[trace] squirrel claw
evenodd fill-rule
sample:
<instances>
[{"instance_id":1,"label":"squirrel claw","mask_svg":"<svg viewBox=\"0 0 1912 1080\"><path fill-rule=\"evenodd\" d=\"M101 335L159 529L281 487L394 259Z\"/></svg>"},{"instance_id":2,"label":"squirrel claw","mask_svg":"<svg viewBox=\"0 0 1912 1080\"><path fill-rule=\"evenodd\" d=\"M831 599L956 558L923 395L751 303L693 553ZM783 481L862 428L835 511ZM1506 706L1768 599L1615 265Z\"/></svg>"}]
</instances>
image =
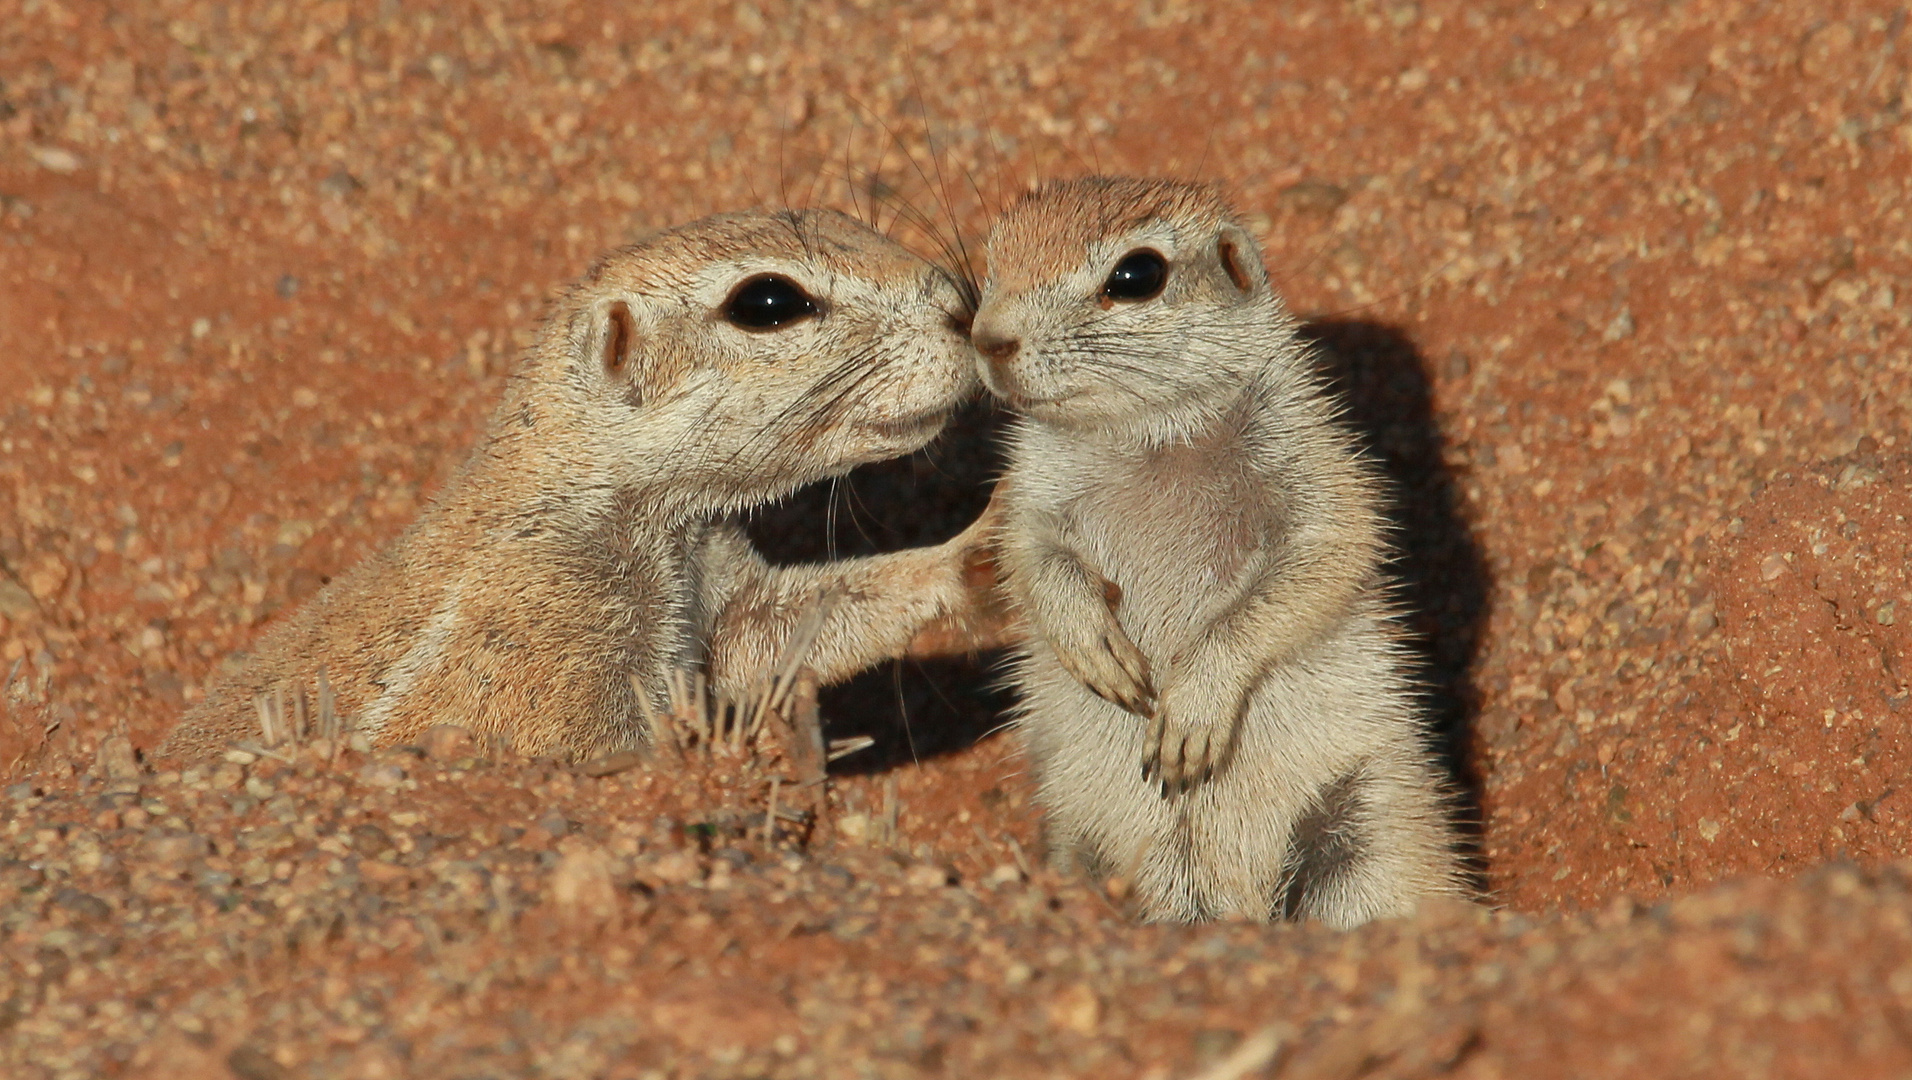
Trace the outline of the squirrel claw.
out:
<instances>
[{"instance_id":1,"label":"squirrel claw","mask_svg":"<svg viewBox=\"0 0 1912 1080\"><path fill-rule=\"evenodd\" d=\"M1164 798L1187 793L1212 780L1219 769L1220 743L1201 727L1176 723L1172 717L1157 714L1143 762L1144 777L1160 778Z\"/></svg>"},{"instance_id":2,"label":"squirrel claw","mask_svg":"<svg viewBox=\"0 0 1912 1080\"><path fill-rule=\"evenodd\" d=\"M1054 652L1064 668L1089 691L1131 713L1147 718L1154 715L1155 692L1149 678L1147 660L1121 630L1119 626L1112 624L1093 639L1095 644L1085 648L1070 649L1057 645Z\"/></svg>"}]
</instances>

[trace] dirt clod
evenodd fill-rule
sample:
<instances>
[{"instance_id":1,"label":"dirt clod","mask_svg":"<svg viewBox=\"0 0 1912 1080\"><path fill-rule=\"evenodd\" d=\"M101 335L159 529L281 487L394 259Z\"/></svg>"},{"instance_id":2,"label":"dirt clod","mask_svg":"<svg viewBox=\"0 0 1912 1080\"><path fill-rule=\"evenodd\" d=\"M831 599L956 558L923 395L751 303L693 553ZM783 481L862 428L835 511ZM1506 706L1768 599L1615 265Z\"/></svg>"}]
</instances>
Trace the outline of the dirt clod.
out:
<instances>
[{"instance_id":1,"label":"dirt clod","mask_svg":"<svg viewBox=\"0 0 1912 1080\"><path fill-rule=\"evenodd\" d=\"M426 757L438 762L452 762L473 757L478 749L477 741L468 729L455 725L439 724L431 727L420 737L419 744Z\"/></svg>"}]
</instances>

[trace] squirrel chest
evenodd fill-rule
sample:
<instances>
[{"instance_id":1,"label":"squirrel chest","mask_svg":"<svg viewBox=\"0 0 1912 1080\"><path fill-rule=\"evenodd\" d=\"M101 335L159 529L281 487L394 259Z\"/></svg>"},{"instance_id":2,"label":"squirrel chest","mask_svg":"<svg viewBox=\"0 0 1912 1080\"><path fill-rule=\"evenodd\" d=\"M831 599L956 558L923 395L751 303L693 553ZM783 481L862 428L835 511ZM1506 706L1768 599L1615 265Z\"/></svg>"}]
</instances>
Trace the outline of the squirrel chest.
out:
<instances>
[{"instance_id":1,"label":"squirrel chest","mask_svg":"<svg viewBox=\"0 0 1912 1080\"><path fill-rule=\"evenodd\" d=\"M1080 455L1075 493L1058 507L1079 557L1122 590L1117 616L1144 651L1159 655L1195 626L1215 616L1217 605L1234 591L1232 587L1266 557L1278 515L1276 494L1263 476L1249 467L1243 447L1233 433L1192 443L1178 443L1139 452L1094 451Z\"/></svg>"}]
</instances>

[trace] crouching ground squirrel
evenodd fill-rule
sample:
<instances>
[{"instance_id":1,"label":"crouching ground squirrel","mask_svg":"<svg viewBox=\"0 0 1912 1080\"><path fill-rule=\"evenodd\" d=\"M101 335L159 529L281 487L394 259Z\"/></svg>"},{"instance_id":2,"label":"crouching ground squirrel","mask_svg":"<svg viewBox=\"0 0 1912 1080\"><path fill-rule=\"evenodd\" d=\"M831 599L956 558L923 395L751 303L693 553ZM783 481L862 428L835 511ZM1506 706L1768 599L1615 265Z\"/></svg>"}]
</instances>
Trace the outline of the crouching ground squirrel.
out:
<instances>
[{"instance_id":1,"label":"crouching ground squirrel","mask_svg":"<svg viewBox=\"0 0 1912 1080\"><path fill-rule=\"evenodd\" d=\"M973 608L964 560L982 549L978 527L941 546L822 565L770 568L731 516L862 464L914 452L941 431L951 410L975 390L975 364L964 333L970 306L959 282L849 217L815 210L727 214L661 233L605 257L555 305L476 449L410 529L267 632L237 671L215 681L160 748L165 756L204 757L258 731L255 700L282 688L311 690L323 670L342 713L377 745L407 742L435 723L455 724L528 753L586 757L640 746L648 739L638 692L663 705L668 670L707 663L716 690L735 695L761 677L821 588L839 597L806 660L825 684L905 651L921 630L948 643Z\"/></svg>"},{"instance_id":2,"label":"crouching ground squirrel","mask_svg":"<svg viewBox=\"0 0 1912 1080\"><path fill-rule=\"evenodd\" d=\"M1267 276L1258 245L1211 187L1147 180L1093 178L1041 187L1006 212L987 240L988 275L972 331L987 388L1017 412L1004 484L999 557L1010 599L1030 631L1014 662L1019 725L1034 768L1052 862L1060 869L1126 879L1144 917L1161 920L1310 917L1343 927L1408 909L1422 896L1463 893L1443 786L1426 741L1388 609L1378 482L1334 420L1336 411Z\"/></svg>"}]
</instances>

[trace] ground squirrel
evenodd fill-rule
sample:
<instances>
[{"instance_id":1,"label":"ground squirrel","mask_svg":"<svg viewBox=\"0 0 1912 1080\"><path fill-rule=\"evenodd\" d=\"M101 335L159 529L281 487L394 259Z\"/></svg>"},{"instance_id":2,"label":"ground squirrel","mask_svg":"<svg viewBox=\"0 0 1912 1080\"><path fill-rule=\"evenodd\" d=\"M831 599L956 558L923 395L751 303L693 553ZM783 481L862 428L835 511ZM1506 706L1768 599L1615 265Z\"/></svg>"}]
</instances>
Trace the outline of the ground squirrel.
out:
<instances>
[{"instance_id":1,"label":"ground squirrel","mask_svg":"<svg viewBox=\"0 0 1912 1080\"><path fill-rule=\"evenodd\" d=\"M988 274L972 331L986 386L1020 415L1011 432L998 555L1011 602L1030 630L1013 663L1020 729L1035 770L1052 862L1059 868L1126 880L1147 919L1314 917L1341 927L1409 909L1421 897L1462 892L1447 804L1388 611L1379 484L1343 431L1290 316L1271 289L1258 245L1212 187L1165 181L1095 178L1048 185L1025 196L996 223L987 243Z\"/></svg>"},{"instance_id":2,"label":"ground squirrel","mask_svg":"<svg viewBox=\"0 0 1912 1080\"><path fill-rule=\"evenodd\" d=\"M410 529L267 632L236 672L215 680L160 748L164 756L203 757L258 731L254 701L283 687L310 693L323 671L341 712L376 744L406 743L440 722L506 740L518 753L589 757L642 745L647 737L637 693L663 705L668 670L708 663L714 689L738 697L767 671L806 608L826 586L836 603L806 661L825 684L900 653L927 627L947 645L967 609L964 557L981 549L979 526L940 546L822 565L773 568L757 555L732 516L859 465L912 452L929 442L976 383L965 333L970 306L962 283L856 221L831 211L731 213L663 232L606 256L556 304L474 451Z\"/></svg>"}]
</instances>

